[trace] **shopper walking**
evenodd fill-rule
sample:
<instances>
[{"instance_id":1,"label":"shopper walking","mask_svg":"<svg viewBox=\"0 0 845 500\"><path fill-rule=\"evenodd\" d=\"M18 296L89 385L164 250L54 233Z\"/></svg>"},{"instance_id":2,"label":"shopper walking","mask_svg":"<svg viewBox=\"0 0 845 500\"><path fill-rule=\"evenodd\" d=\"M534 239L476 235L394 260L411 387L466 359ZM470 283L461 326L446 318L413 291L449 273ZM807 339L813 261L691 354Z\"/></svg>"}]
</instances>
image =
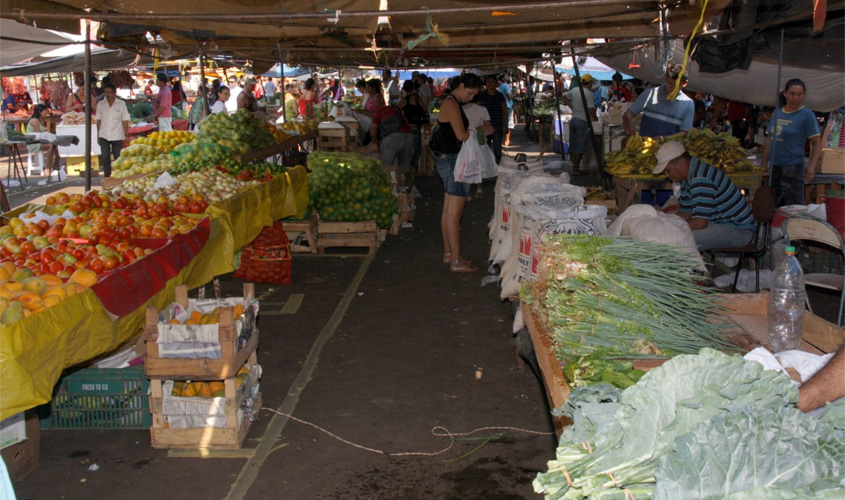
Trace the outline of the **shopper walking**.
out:
<instances>
[{"instance_id":1,"label":"shopper walking","mask_svg":"<svg viewBox=\"0 0 845 500\"><path fill-rule=\"evenodd\" d=\"M111 165L112 159L117 159L129 134L129 128L132 121L124 101L116 97L116 89L114 84L106 83L103 87L105 98L98 103L97 108L96 122L98 130L98 142L101 151L100 160L105 177L111 177Z\"/></svg>"},{"instance_id":2,"label":"shopper walking","mask_svg":"<svg viewBox=\"0 0 845 500\"><path fill-rule=\"evenodd\" d=\"M153 104L153 118L158 122L158 132L172 131L172 112L171 107L172 99L171 90L167 82L167 76L163 73L157 74L157 83L160 88L159 92Z\"/></svg>"},{"instance_id":3,"label":"shopper walking","mask_svg":"<svg viewBox=\"0 0 845 500\"><path fill-rule=\"evenodd\" d=\"M511 132L515 125L513 105L514 107L513 95L511 87L509 84L511 78L506 74L502 74L499 79L499 90L505 98L506 102L506 111L507 117L504 132L504 146L509 147Z\"/></svg>"},{"instance_id":4,"label":"shopper walking","mask_svg":"<svg viewBox=\"0 0 845 500\"><path fill-rule=\"evenodd\" d=\"M492 149L497 165L501 162L505 122L507 115L507 108L505 96L498 89L498 81L495 75L488 75L485 81L485 87L479 95L479 103L486 108L490 117L490 122L493 128L493 133L487 136L487 144Z\"/></svg>"},{"instance_id":5,"label":"shopper walking","mask_svg":"<svg viewBox=\"0 0 845 500\"><path fill-rule=\"evenodd\" d=\"M773 113L768 125L762 160L764 166L769 165L769 159L772 159L772 186L775 191L779 206L805 204L804 185L812 180L815 175L821 153L820 131L814 113L803 105L807 87L801 79L790 79L786 84L782 92L780 105ZM809 141L810 146L809 164L805 167L804 144Z\"/></svg>"}]
</instances>

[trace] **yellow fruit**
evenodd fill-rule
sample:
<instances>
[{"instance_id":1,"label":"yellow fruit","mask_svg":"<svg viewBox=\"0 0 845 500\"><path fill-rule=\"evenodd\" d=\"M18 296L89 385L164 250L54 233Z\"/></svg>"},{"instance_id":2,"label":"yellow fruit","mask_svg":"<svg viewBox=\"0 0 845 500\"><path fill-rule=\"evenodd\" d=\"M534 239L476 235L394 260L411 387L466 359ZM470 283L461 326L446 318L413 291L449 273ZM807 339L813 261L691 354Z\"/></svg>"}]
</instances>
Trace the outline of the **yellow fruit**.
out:
<instances>
[{"instance_id":1,"label":"yellow fruit","mask_svg":"<svg viewBox=\"0 0 845 500\"><path fill-rule=\"evenodd\" d=\"M15 293L12 299L21 303L25 309L29 310L34 311L38 309L43 308L44 304L42 299L39 295L32 292L22 290Z\"/></svg>"},{"instance_id":2,"label":"yellow fruit","mask_svg":"<svg viewBox=\"0 0 845 500\"><path fill-rule=\"evenodd\" d=\"M184 324L187 325L196 325L200 324L199 321L191 319L187 319Z\"/></svg>"},{"instance_id":3,"label":"yellow fruit","mask_svg":"<svg viewBox=\"0 0 845 500\"><path fill-rule=\"evenodd\" d=\"M18 302L10 302L0 317L0 323L5 324L10 324L20 320L26 316L26 312L24 308L22 303Z\"/></svg>"},{"instance_id":4,"label":"yellow fruit","mask_svg":"<svg viewBox=\"0 0 845 500\"><path fill-rule=\"evenodd\" d=\"M39 277L30 277L23 280L22 282L24 289L40 295L47 290L48 286L47 281Z\"/></svg>"},{"instance_id":5,"label":"yellow fruit","mask_svg":"<svg viewBox=\"0 0 845 500\"><path fill-rule=\"evenodd\" d=\"M62 285L63 283L62 279L55 275L51 274L45 274L40 277L47 282L48 287L53 287Z\"/></svg>"},{"instance_id":6,"label":"yellow fruit","mask_svg":"<svg viewBox=\"0 0 845 500\"><path fill-rule=\"evenodd\" d=\"M198 322L202 319L203 315L201 312L197 311L192 311L190 315L190 320L194 320L194 321Z\"/></svg>"},{"instance_id":7,"label":"yellow fruit","mask_svg":"<svg viewBox=\"0 0 845 500\"><path fill-rule=\"evenodd\" d=\"M85 289L90 287L97 282L98 278L97 274L93 271L88 269L76 269L71 275L68 282L77 284L82 285Z\"/></svg>"},{"instance_id":8,"label":"yellow fruit","mask_svg":"<svg viewBox=\"0 0 845 500\"><path fill-rule=\"evenodd\" d=\"M0 266L0 281L4 281L9 280L11 279L11 275L8 271L5 266Z\"/></svg>"},{"instance_id":9,"label":"yellow fruit","mask_svg":"<svg viewBox=\"0 0 845 500\"><path fill-rule=\"evenodd\" d=\"M63 286L59 285L59 286L50 287L41 294L42 298L46 299L47 297L51 297L55 296L62 300L66 299L68 295L67 292Z\"/></svg>"},{"instance_id":10,"label":"yellow fruit","mask_svg":"<svg viewBox=\"0 0 845 500\"><path fill-rule=\"evenodd\" d=\"M181 397L184 389L184 382L179 381L175 381L171 393L172 396Z\"/></svg>"},{"instance_id":11,"label":"yellow fruit","mask_svg":"<svg viewBox=\"0 0 845 500\"><path fill-rule=\"evenodd\" d=\"M8 307L10 303L8 299L4 298L0 298L0 317L2 317L2 314L5 312Z\"/></svg>"},{"instance_id":12,"label":"yellow fruit","mask_svg":"<svg viewBox=\"0 0 845 500\"><path fill-rule=\"evenodd\" d=\"M235 304L233 314L235 318L239 317L243 314L244 310L244 309L243 305L239 304Z\"/></svg>"},{"instance_id":13,"label":"yellow fruit","mask_svg":"<svg viewBox=\"0 0 845 500\"><path fill-rule=\"evenodd\" d=\"M18 269L11 274L11 279L18 282L22 282L26 279L32 277L32 271L28 268L22 268Z\"/></svg>"},{"instance_id":14,"label":"yellow fruit","mask_svg":"<svg viewBox=\"0 0 845 500\"><path fill-rule=\"evenodd\" d=\"M208 383L202 382L197 392L198 397L208 398L212 397L212 392Z\"/></svg>"},{"instance_id":15,"label":"yellow fruit","mask_svg":"<svg viewBox=\"0 0 845 500\"><path fill-rule=\"evenodd\" d=\"M182 396L185 397L196 397L197 393L196 387L194 383L189 383L185 384L184 389L182 392Z\"/></svg>"},{"instance_id":16,"label":"yellow fruit","mask_svg":"<svg viewBox=\"0 0 845 500\"><path fill-rule=\"evenodd\" d=\"M216 393L222 391L223 391L225 396L225 385L223 382L217 381L213 381L208 384L210 389L212 393Z\"/></svg>"}]
</instances>

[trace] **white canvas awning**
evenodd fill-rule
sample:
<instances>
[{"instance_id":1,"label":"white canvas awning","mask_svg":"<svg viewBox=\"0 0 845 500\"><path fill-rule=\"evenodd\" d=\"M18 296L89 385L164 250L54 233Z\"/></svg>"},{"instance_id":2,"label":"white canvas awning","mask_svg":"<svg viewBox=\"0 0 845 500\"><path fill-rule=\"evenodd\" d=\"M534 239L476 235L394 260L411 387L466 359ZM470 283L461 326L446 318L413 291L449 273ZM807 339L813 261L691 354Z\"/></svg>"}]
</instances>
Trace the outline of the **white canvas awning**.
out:
<instances>
[{"instance_id":1,"label":"white canvas awning","mask_svg":"<svg viewBox=\"0 0 845 500\"><path fill-rule=\"evenodd\" d=\"M72 35L65 36L60 33L30 26L8 19L0 19L0 66L6 66L24 61L57 48L56 44L65 44L72 41Z\"/></svg>"}]
</instances>

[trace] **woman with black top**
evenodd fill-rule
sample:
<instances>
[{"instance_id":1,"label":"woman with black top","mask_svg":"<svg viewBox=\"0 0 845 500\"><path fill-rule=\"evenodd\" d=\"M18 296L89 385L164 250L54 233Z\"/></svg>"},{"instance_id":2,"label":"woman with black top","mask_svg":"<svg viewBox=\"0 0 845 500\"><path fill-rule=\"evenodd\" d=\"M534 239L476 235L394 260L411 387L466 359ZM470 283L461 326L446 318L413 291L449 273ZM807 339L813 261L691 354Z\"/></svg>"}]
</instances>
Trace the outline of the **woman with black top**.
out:
<instances>
[{"instance_id":1,"label":"woman with black top","mask_svg":"<svg viewBox=\"0 0 845 500\"><path fill-rule=\"evenodd\" d=\"M426 111L422 105L422 100L417 93L417 86L415 82L411 80L405 80L403 84L402 91L404 95L399 105L411 126L413 137L413 150L411 158L411 167L415 172L419 172L419 161L421 154L421 133L422 125L415 122L413 117L427 115Z\"/></svg>"},{"instance_id":2,"label":"woman with black top","mask_svg":"<svg viewBox=\"0 0 845 500\"><path fill-rule=\"evenodd\" d=\"M479 269L461 258L460 245L460 222L469 192L469 184L456 182L454 172L458 154L464 141L470 139L469 122L462 108L462 104L470 102L483 86L481 79L476 75L468 73L453 79L450 86L451 94L442 101L439 117L439 130L440 154L437 164L437 170L443 180L445 188L444 204L441 219L441 230L444 247L443 264L450 264L450 270L457 273L474 272Z\"/></svg>"}]
</instances>

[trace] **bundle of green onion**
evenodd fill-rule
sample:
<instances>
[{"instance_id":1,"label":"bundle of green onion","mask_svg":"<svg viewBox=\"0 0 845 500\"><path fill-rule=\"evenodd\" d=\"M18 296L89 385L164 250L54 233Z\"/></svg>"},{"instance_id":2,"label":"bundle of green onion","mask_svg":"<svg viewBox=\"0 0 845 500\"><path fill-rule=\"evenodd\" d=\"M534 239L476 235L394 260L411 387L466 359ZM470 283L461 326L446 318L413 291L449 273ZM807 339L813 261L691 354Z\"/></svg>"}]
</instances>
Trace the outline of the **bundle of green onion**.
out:
<instances>
[{"instance_id":1,"label":"bundle of green onion","mask_svg":"<svg viewBox=\"0 0 845 500\"><path fill-rule=\"evenodd\" d=\"M696 281L696 261L672 246L595 236L562 234L551 237L544 247L537 279L522 288L522 301L537 305L560 359L569 360L578 355L593 354L609 357L629 357L633 358L668 357L682 353L695 353L704 347L714 347L723 351L736 351L739 347L723 335L732 328L718 318L723 309L716 304L716 297Z\"/></svg>"}]
</instances>

